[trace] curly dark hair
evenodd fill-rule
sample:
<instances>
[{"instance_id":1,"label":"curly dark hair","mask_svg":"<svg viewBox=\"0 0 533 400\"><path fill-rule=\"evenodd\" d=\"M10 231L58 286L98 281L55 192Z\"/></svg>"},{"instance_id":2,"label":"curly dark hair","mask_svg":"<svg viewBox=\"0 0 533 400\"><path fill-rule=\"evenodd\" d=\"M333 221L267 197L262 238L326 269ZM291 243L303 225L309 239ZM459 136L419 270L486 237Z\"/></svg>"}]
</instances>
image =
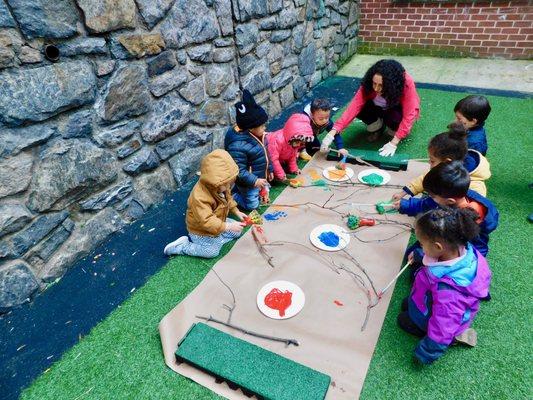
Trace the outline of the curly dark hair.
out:
<instances>
[{"instance_id":1,"label":"curly dark hair","mask_svg":"<svg viewBox=\"0 0 533 400\"><path fill-rule=\"evenodd\" d=\"M442 239L448 243L455 246L464 245L479 235L479 227L476 221L479 217L477 213L473 210L468 208L446 208L432 209L425 213L418 218L416 222L416 226L420 232L430 240L435 240Z\"/></svg>"},{"instance_id":2,"label":"curly dark hair","mask_svg":"<svg viewBox=\"0 0 533 400\"><path fill-rule=\"evenodd\" d=\"M399 104L399 100L403 92L405 81L405 69L400 63L392 59L384 59L377 62L367 70L361 82L361 86L367 94L371 93L373 90L372 80L375 74L381 74L383 81L383 86L382 97L385 98L389 106L393 106Z\"/></svg>"},{"instance_id":3,"label":"curly dark hair","mask_svg":"<svg viewBox=\"0 0 533 400\"><path fill-rule=\"evenodd\" d=\"M462 124L457 122L448 125L448 131L439 134L433 137L429 142L428 149L437 157L441 159L449 158L452 160L464 160L468 150L467 139L467 133Z\"/></svg>"}]
</instances>

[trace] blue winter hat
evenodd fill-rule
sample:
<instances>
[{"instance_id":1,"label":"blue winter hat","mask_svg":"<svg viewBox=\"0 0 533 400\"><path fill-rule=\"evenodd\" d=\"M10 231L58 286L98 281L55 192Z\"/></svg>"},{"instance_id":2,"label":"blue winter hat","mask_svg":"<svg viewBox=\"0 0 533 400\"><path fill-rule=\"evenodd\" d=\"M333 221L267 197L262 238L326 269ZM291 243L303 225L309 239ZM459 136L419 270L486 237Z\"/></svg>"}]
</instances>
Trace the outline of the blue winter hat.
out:
<instances>
[{"instance_id":1,"label":"blue winter hat","mask_svg":"<svg viewBox=\"0 0 533 400\"><path fill-rule=\"evenodd\" d=\"M236 121L239 128L243 130L247 130L253 128L258 127L266 123L268 119L268 115L262 107L256 103L251 93L245 89L242 96L242 101L235 104L236 112Z\"/></svg>"}]
</instances>

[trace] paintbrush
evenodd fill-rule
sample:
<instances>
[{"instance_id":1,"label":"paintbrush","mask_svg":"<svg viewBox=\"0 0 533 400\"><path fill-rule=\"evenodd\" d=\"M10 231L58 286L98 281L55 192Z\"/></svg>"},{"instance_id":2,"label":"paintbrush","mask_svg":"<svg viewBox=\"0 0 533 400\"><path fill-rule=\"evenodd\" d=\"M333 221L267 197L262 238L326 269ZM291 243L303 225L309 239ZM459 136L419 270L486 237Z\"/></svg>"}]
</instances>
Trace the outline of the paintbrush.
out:
<instances>
[{"instance_id":1,"label":"paintbrush","mask_svg":"<svg viewBox=\"0 0 533 400\"><path fill-rule=\"evenodd\" d=\"M378 293L378 297L381 298L384 294L392 285L402 274L411 264L411 263L409 260L405 265L393 279Z\"/></svg>"}]
</instances>

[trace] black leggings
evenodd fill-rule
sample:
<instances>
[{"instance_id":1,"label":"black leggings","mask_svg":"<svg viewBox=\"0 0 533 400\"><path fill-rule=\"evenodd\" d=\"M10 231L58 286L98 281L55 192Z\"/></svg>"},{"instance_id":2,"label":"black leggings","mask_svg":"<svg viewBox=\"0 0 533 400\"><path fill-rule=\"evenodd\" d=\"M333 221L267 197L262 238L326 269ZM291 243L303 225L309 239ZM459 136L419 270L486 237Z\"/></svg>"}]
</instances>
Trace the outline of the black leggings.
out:
<instances>
[{"instance_id":1,"label":"black leggings","mask_svg":"<svg viewBox=\"0 0 533 400\"><path fill-rule=\"evenodd\" d=\"M373 101L369 99L365 104L360 112L357 116L357 118L363 121L367 125L371 124L377 121L378 118L382 118L385 125L395 132L398 129L399 125L403 118L402 107L398 105L385 109L381 107L375 105Z\"/></svg>"}]
</instances>

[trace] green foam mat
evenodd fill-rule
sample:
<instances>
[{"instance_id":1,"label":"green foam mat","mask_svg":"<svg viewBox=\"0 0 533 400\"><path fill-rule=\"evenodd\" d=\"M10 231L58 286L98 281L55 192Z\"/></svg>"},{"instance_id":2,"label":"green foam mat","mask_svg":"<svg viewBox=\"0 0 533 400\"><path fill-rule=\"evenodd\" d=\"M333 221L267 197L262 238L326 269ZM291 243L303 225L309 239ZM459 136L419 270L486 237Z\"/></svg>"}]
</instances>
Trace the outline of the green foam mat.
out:
<instances>
[{"instance_id":1,"label":"green foam mat","mask_svg":"<svg viewBox=\"0 0 533 400\"><path fill-rule=\"evenodd\" d=\"M346 161L353 164L358 164L357 160L352 157L359 157L363 160L377 167L378 168L395 171L402 170L407 170L408 162L410 158L408 154L398 153L390 157L381 157L377 151L365 150L352 148L348 148L349 156ZM338 161L343 157L334 151L330 151L327 156L327 160L333 160Z\"/></svg>"},{"instance_id":2,"label":"green foam mat","mask_svg":"<svg viewBox=\"0 0 533 400\"><path fill-rule=\"evenodd\" d=\"M196 323L190 329L186 335L180 342L175 354L178 362L185 362L196 367L229 383L234 384L264 399L287 400L303 400L324 399L331 380L329 376L255 345L232 336L202 323Z\"/></svg>"}]
</instances>

